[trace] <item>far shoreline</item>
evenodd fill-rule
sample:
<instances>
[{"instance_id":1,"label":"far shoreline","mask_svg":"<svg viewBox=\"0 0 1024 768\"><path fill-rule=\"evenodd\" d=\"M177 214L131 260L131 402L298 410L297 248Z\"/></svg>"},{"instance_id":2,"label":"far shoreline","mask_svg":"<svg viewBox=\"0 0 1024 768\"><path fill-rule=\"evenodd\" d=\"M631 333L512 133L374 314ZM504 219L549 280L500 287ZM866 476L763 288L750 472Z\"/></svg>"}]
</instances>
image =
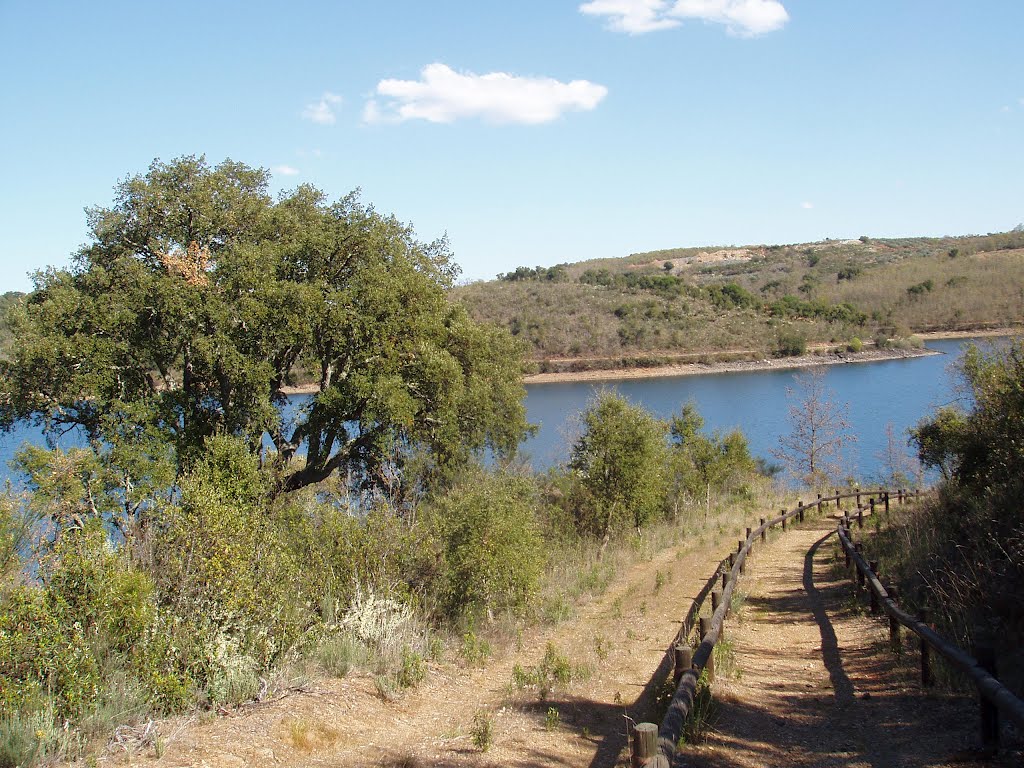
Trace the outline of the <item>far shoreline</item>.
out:
<instances>
[{"instance_id":1,"label":"far shoreline","mask_svg":"<svg viewBox=\"0 0 1024 768\"><path fill-rule=\"evenodd\" d=\"M527 385L557 383L595 382L735 373L756 371L797 369L815 366L876 362L944 354L936 350L922 349L867 349L860 352L828 352L824 351L792 357L708 363L676 363L645 368L615 368L530 374L523 376L522 382ZM1009 336L1022 333L1019 327L982 330L922 332L913 335L924 341ZM318 384L310 384L282 387L284 395L316 394L319 390ZM718 354L730 354L728 349Z\"/></svg>"},{"instance_id":2,"label":"far shoreline","mask_svg":"<svg viewBox=\"0 0 1024 768\"><path fill-rule=\"evenodd\" d=\"M676 363L646 368L613 368L582 371L570 371L530 374L523 377L523 383L528 385L562 383L596 382L736 373L757 371L798 369L815 366L877 362L944 354L935 350L921 349L875 349L853 352L845 351L812 353L799 356L740 361L701 363ZM999 328L983 330L923 332L912 334L923 341L1010 336L1021 332L1021 328Z\"/></svg>"}]
</instances>

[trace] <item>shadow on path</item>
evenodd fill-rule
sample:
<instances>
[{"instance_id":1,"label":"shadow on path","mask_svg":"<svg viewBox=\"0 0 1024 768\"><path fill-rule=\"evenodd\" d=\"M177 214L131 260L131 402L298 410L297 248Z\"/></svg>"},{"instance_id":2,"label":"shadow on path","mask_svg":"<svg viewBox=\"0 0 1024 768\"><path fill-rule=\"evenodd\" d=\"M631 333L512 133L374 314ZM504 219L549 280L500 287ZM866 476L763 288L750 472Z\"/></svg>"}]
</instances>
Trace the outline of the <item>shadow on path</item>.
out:
<instances>
[{"instance_id":1,"label":"shadow on path","mask_svg":"<svg viewBox=\"0 0 1024 768\"><path fill-rule=\"evenodd\" d=\"M854 687L843 666L836 633L827 613L821 593L814 583L814 558L821 545L836 533L832 530L816 541L804 556L803 587L810 600L810 606L813 617L818 626L821 637L821 651L824 664L828 672L837 703L844 705L854 702Z\"/></svg>"}]
</instances>

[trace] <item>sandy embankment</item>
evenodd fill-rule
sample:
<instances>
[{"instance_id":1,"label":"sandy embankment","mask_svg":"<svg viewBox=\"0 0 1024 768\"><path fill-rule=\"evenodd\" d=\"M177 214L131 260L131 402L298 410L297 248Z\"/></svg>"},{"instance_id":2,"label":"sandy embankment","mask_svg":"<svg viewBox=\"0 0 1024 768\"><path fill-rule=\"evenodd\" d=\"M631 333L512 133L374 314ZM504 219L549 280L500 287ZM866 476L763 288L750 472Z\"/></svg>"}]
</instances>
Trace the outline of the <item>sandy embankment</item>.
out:
<instances>
[{"instance_id":1,"label":"sandy embankment","mask_svg":"<svg viewBox=\"0 0 1024 768\"><path fill-rule=\"evenodd\" d=\"M794 357L707 363L678 363L646 368L614 368L595 370L540 373L523 376L523 382L528 384L636 379L768 370L792 369L813 366L869 362L925 356L941 353L926 349L866 349L860 352L826 352L827 345L821 345L817 353ZM1007 336L1022 333L1020 328L1000 328L986 330L927 332L914 334L924 340L956 339L982 337ZM316 383L283 388L285 394L315 394L318 390ZM720 354L730 354L729 349Z\"/></svg>"}]
</instances>

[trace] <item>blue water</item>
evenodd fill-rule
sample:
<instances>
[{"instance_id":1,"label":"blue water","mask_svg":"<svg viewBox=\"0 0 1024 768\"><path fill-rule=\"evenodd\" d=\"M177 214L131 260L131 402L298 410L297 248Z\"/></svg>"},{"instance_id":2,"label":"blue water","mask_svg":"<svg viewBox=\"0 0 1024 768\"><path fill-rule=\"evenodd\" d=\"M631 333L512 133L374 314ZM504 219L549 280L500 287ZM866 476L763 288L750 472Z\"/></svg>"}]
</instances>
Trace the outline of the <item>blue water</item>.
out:
<instances>
[{"instance_id":1,"label":"blue water","mask_svg":"<svg viewBox=\"0 0 1024 768\"><path fill-rule=\"evenodd\" d=\"M529 421L539 425L539 432L522 446L534 469L541 470L567 460L573 439L579 432L579 413L600 388L612 388L662 418L669 417L689 401L694 401L709 430L741 429L747 437L753 454L769 461L781 435L789 432L787 389L795 389L798 370L773 370L603 382L537 384L528 386L527 407ZM891 423L901 448L910 454L907 431L937 407L955 401L955 377L950 367L959 357L968 340L934 341L926 346L943 354L916 358L826 366L826 382L834 402L848 405L847 416L857 440L845 452L847 475L869 480L881 472L880 454L887 446L886 425Z\"/></svg>"},{"instance_id":2,"label":"blue water","mask_svg":"<svg viewBox=\"0 0 1024 768\"><path fill-rule=\"evenodd\" d=\"M660 417L669 417L691 399L704 417L708 429L728 430L739 427L746 435L754 455L772 461L771 449L778 445L778 437L788 431L786 390L795 386L796 370L779 370L589 383L534 384L527 387L527 409L530 422L539 425L538 433L521 447L535 470L542 471L567 459L578 428L578 416L600 387L613 388ZM886 448L886 425L890 422L904 447L907 430L937 407L955 401L955 382L950 370L967 341L934 341L927 346L944 354L926 357L868 363L827 366L826 380L835 402L848 404L848 418L859 441L847 450L847 474L869 480L880 472L881 463L877 455ZM0 438L0 479L15 479L6 465L22 442L44 443L39 429L23 426ZM59 442L64 448L82 444L73 434Z\"/></svg>"}]
</instances>

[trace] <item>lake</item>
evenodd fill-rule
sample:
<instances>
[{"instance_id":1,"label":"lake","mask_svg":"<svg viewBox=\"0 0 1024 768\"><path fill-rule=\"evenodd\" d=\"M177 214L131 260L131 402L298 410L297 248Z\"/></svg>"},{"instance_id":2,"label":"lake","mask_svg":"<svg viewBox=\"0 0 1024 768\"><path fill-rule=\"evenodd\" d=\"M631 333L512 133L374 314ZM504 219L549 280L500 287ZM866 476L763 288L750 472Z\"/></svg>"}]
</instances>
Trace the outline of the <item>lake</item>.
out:
<instances>
[{"instance_id":1,"label":"lake","mask_svg":"<svg viewBox=\"0 0 1024 768\"><path fill-rule=\"evenodd\" d=\"M601 382L531 384L527 389L528 419L539 426L539 432L522 446L534 469L541 470L568 459L572 443L579 430L578 415L599 388L612 388L663 419L672 416L688 401L694 401L709 430L741 429L748 439L753 455L772 461L771 450L777 447L779 436L789 432L787 390L795 387L799 370L771 370ZM955 378L949 370L969 341L985 344L988 340L964 340L931 341L927 347L943 354L922 357L825 366L826 380L834 402L848 404L847 416L858 442L846 448L848 474L868 481L878 474L882 463L878 455L887 447L886 424L891 424L901 447L910 455L907 430L939 406L955 401Z\"/></svg>"},{"instance_id":2,"label":"lake","mask_svg":"<svg viewBox=\"0 0 1024 768\"><path fill-rule=\"evenodd\" d=\"M522 451L539 472L567 459L578 428L578 415L599 388L613 388L660 417L667 418L692 399L705 420L708 430L740 428L747 436L753 455L771 460L771 449L777 446L780 434L788 433L786 389L794 387L797 370L772 370L602 382L535 384L528 386L526 403L529 421L540 426L536 435L524 443ZM849 421L859 441L848 449L848 474L869 480L878 473L881 463L877 455L886 447L886 424L892 424L902 447L906 448L906 431L938 406L954 401L954 382L949 370L969 340L932 341L926 346L944 354L932 356L867 363L826 366L826 380L835 402L848 404ZM22 427L7 435L0 435L0 479L13 478L6 464L25 439L41 445L42 437L37 429Z\"/></svg>"}]
</instances>

